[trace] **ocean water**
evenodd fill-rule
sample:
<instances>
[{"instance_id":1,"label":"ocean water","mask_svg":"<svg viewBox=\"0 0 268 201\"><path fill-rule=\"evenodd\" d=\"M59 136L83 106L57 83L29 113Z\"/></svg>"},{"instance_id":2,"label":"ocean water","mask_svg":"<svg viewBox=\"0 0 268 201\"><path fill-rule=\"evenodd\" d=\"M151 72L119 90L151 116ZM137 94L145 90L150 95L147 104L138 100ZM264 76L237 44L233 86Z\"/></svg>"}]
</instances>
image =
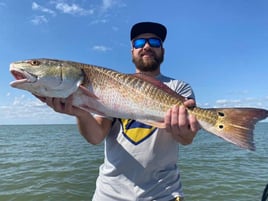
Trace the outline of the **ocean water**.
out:
<instances>
[{"instance_id":1,"label":"ocean water","mask_svg":"<svg viewBox=\"0 0 268 201\"><path fill-rule=\"evenodd\" d=\"M103 145L94 146L87 143L79 133L75 125L28 125L6 126L1 125L0 128L0 201L76 201L91 200L95 187L95 181L98 174L98 167L103 161ZM178 163L181 169L183 185L187 201L260 201L264 187L268 182L268 123L259 123L255 130L255 141L257 150L253 152L241 149L214 136L203 131L199 133L192 145L186 146L181 146L180 150Z\"/></svg>"}]
</instances>

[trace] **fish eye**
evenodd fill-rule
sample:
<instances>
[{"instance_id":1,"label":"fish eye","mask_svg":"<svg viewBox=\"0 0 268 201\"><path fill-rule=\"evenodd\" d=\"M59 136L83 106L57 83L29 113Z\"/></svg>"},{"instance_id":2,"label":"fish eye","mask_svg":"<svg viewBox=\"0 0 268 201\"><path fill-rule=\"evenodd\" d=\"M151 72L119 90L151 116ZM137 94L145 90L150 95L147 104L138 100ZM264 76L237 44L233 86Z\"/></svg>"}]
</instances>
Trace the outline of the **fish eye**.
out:
<instances>
[{"instance_id":1,"label":"fish eye","mask_svg":"<svg viewBox=\"0 0 268 201\"><path fill-rule=\"evenodd\" d=\"M29 63L34 66L40 65L41 62L37 60L30 60Z\"/></svg>"}]
</instances>

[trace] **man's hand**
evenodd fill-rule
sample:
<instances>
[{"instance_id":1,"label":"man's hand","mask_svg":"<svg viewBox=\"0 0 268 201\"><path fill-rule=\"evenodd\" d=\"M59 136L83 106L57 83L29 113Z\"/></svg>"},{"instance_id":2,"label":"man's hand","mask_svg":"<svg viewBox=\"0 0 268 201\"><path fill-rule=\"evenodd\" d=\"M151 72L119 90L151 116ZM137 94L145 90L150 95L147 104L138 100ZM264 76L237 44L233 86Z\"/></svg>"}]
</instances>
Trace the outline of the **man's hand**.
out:
<instances>
[{"instance_id":1,"label":"man's hand","mask_svg":"<svg viewBox=\"0 0 268 201\"><path fill-rule=\"evenodd\" d=\"M34 95L38 98L38 99L45 103L55 111L61 113L75 116L77 117L88 116L89 113L79 108L73 106L72 103L72 96L69 96L69 97L65 99L60 98L42 97Z\"/></svg>"},{"instance_id":2,"label":"man's hand","mask_svg":"<svg viewBox=\"0 0 268 201\"><path fill-rule=\"evenodd\" d=\"M169 109L165 116L165 120L166 130L173 135L174 139L180 143L184 145L191 144L197 132L200 128L199 124L196 119L193 115L187 113L186 107L190 107L195 106L195 101L191 99L190 100L186 100L184 103L185 106L178 106L176 105Z\"/></svg>"}]
</instances>

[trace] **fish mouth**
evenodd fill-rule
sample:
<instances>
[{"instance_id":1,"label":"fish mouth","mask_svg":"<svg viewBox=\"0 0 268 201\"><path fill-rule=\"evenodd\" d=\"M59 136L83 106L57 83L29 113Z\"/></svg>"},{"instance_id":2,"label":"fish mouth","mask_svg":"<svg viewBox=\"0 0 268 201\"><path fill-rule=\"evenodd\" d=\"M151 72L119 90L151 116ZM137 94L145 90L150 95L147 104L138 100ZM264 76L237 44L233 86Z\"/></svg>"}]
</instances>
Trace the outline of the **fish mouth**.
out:
<instances>
[{"instance_id":1,"label":"fish mouth","mask_svg":"<svg viewBox=\"0 0 268 201\"><path fill-rule=\"evenodd\" d=\"M25 71L21 70L12 70L10 71L13 76L15 79L15 81L13 81L9 84L14 87L15 86L20 85L18 84L29 83L33 83L37 81L37 76L34 75Z\"/></svg>"}]
</instances>

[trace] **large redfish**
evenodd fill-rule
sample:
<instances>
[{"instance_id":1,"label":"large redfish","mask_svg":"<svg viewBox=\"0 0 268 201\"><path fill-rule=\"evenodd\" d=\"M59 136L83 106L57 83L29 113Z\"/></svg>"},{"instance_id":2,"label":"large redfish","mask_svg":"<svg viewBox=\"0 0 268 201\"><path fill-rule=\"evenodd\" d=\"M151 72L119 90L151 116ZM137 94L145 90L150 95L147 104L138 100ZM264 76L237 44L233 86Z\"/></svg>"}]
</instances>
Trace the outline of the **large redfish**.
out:
<instances>
[{"instance_id":1,"label":"large redfish","mask_svg":"<svg viewBox=\"0 0 268 201\"><path fill-rule=\"evenodd\" d=\"M132 75L120 73L106 68L69 61L65 61L48 59L30 59L32 60L19 61L11 63L10 70L16 80L12 82L10 86L28 91L39 96L66 98L73 93L73 105L90 112L111 117L130 119L134 119L159 128L164 128L164 115L173 105L183 105L184 98L178 95L165 85L151 77L141 74L134 74ZM203 129L243 148L254 150L253 131L256 123L261 120L267 118L268 114L268 110L253 108L210 108L204 109L197 107L187 108L189 113L195 115L199 123Z\"/></svg>"}]
</instances>

